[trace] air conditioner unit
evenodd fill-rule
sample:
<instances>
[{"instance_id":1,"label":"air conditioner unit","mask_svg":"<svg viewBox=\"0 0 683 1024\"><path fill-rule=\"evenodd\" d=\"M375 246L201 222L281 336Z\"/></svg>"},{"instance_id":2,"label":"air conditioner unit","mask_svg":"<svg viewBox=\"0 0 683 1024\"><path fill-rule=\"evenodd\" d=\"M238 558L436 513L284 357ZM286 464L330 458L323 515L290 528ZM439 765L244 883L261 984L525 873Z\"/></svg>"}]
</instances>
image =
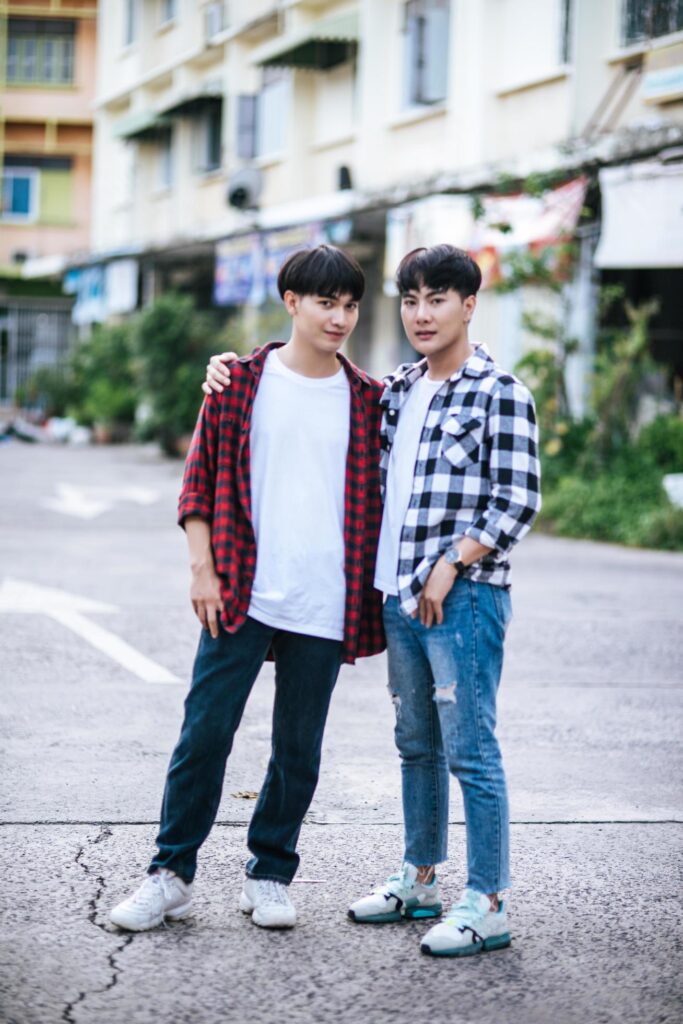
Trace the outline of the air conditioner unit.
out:
<instances>
[{"instance_id":1,"label":"air conditioner unit","mask_svg":"<svg viewBox=\"0 0 683 1024\"><path fill-rule=\"evenodd\" d=\"M253 209L257 207L263 184L262 172L257 168L245 168L236 172L229 178L227 188L227 200L230 205L239 209Z\"/></svg>"},{"instance_id":2,"label":"air conditioner unit","mask_svg":"<svg viewBox=\"0 0 683 1024\"><path fill-rule=\"evenodd\" d=\"M226 27L225 8L225 4L219 0L216 2L212 2L208 4L205 10L204 15L205 39L209 41Z\"/></svg>"}]
</instances>

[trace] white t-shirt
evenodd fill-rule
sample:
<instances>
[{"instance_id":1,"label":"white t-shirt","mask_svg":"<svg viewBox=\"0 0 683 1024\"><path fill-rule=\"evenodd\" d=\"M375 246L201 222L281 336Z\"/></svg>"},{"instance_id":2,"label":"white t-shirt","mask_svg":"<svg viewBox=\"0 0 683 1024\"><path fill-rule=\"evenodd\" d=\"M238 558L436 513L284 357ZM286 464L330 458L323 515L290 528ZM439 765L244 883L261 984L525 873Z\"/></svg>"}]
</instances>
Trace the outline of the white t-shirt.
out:
<instances>
[{"instance_id":1,"label":"white t-shirt","mask_svg":"<svg viewBox=\"0 0 683 1024\"><path fill-rule=\"evenodd\" d=\"M261 623L285 630L335 640L343 640L345 603L344 495L350 424L350 388L343 366L334 376L322 379L305 377L287 368L273 349L267 357L252 410L251 431L251 470L252 514L257 550L256 570L248 614Z\"/></svg>"},{"instance_id":2,"label":"white t-shirt","mask_svg":"<svg viewBox=\"0 0 683 1024\"><path fill-rule=\"evenodd\" d=\"M397 577L401 534L412 494L416 457L424 424L432 399L444 382L440 380L431 380L426 373L411 387L401 410L388 464L385 498L378 550L374 583L375 588L393 596L398 594Z\"/></svg>"}]
</instances>

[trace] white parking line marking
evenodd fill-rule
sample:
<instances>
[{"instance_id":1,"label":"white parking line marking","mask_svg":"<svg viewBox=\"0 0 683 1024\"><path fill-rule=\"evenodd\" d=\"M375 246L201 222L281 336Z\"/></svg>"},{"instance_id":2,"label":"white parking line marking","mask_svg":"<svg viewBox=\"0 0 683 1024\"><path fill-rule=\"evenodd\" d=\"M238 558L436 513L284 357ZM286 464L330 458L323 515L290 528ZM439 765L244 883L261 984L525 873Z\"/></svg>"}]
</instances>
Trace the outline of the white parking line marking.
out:
<instances>
[{"instance_id":1,"label":"white parking line marking","mask_svg":"<svg viewBox=\"0 0 683 1024\"><path fill-rule=\"evenodd\" d=\"M114 634L86 618L84 613L111 613L119 610L114 606L75 595L62 590L6 578L0 587L0 612L13 613L44 614L63 625L145 682L157 684L176 683L182 682L168 670L145 656Z\"/></svg>"}]
</instances>

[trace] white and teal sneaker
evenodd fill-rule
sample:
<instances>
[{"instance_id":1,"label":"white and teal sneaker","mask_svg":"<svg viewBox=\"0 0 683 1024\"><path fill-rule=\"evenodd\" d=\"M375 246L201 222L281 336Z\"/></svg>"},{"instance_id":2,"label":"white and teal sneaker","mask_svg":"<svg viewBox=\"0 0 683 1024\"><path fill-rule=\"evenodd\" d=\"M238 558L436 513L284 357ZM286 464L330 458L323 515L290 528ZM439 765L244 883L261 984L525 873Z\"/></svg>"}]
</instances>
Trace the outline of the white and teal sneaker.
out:
<instances>
[{"instance_id":1,"label":"white and teal sneaker","mask_svg":"<svg viewBox=\"0 0 683 1024\"><path fill-rule=\"evenodd\" d=\"M389 877L384 885L376 889L369 895L358 900L351 905L347 915L356 922L378 924L396 922L406 919L423 919L439 917L443 910L436 877L428 884L417 883L417 868L410 864L404 863L400 872Z\"/></svg>"},{"instance_id":2,"label":"white and teal sneaker","mask_svg":"<svg viewBox=\"0 0 683 1024\"><path fill-rule=\"evenodd\" d=\"M493 912L490 908L489 897L472 889L466 888L459 902L453 906L445 920L431 928L421 941L421 951L427 955L456 957L472 955L480 952L503 948L510 945L511 939L504 902L500 901L498 912Z\"/></svg>"}]
</instances>

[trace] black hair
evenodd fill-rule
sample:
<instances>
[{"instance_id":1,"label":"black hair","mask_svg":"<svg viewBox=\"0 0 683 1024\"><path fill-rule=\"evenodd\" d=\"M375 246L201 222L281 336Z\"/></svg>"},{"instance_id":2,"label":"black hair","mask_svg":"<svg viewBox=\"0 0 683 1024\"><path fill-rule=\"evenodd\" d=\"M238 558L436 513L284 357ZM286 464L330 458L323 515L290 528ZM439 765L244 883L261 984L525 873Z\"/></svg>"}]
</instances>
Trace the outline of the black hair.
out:
<instances>
[{"instance_id":1,"label":"black hair","mask_svg":"<svg viewBox=\"0 0 683 1024\"><path fill-rule=\"evenodd\" d=\"M418 248L411 251L401 260L396 273L396 282L400 296L425 286L436 291L452 289L458 292L463 300L469 296L476 294L481 284L482 277L480 269L476 262L464 251L448 244L442 244L427 248Z\"/></svg>"},{"instance_id":2,"label":"black hair","mask_svg":"<svg viewBox=\"0 0 683 1024\"><path fill-rule=\"evenodd\" d=\"M365 279L361 267L354 258L336 247L324 244L316 247L297 250L286 259L279 272L277 282L280 295L283 299L286 291L290 290L299 295L318 295L335 298L349 293L354 301L360 301L365 291Z\"/></svg>"}]
</instances>

